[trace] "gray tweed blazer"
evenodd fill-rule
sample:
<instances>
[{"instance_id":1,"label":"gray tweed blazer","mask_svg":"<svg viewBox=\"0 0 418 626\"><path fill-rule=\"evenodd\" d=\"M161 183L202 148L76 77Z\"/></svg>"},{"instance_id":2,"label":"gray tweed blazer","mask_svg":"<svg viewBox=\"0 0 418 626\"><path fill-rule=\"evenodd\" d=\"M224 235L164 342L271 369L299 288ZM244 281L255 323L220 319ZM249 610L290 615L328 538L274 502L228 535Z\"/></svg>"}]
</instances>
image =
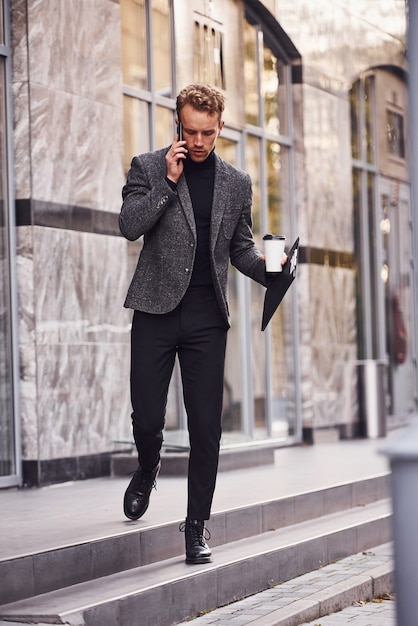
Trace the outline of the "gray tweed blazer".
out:
<instances>
[{"instance_id":1,"label":"gray tweed blazer","mask_svg":"<svg viewBox=\"0 0 418 626\"><path fill-rule=\"evenodd\" d=\"M132 281L123 306L149 313L164 314L174 309L184 296L190 281L196 249L196 230L192 205L185 177L181 175L175 192L167 182L165 156L169 148L134 157L122 192L123 202L119 218L120 231L127 239L133 241L144 235L143 245ZM248 174L234 167L215 154L215 175L210 237L210 254L214 287L222 314L229 326L229 313L227 299L227 277L229 260L239 271L265 286L266 282L265 263L253 240L251 215L252 193L251 179Z\"/></svg>"}]
</instances>

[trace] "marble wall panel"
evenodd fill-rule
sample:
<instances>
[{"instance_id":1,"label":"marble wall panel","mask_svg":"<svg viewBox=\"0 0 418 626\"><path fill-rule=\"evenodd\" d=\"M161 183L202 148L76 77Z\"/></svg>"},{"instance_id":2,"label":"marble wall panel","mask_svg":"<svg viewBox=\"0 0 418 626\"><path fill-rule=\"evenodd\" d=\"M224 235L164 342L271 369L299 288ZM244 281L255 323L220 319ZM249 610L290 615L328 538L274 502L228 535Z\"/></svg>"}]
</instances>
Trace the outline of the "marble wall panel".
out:
<instances>
[{"instance_id":1,"label":"marble wall panel","mask_svg":"<svg viewBox=\"0 0 418 626\"><path fill-rule=\"evenodd\" d=\"M20 373L19 394L19 403L21 426L22 458L38 459L38 425L37 402L37 370L36 347L36 331L34 301L33 266L33 232L31 227L22 227L17 229L16 246L16 268L18 300L19 322L18 334L19 338L19 369Z\"/></svg>"},{"instance_id":2,"label":"marble wall panel","mask_svg":"<svg viewBox=\"0 0 418 626\"><path fill-rule=\"evenodd\" d=\"M96 343L100 342L113 343L129 340L131 313L123 305L131 275L126 242L123 238L76 232L62 229L52 229L36 227L34 239L34 278L36 286L35 306L36 324L36 339L38 344L88 342Z\"/></svg>"},{"instance_id":3,"label":"marble wall panel","mask_svg":"<svg viewBox=\"0 0 418 626\"><path fill-rule=\"evenodd\" d=\"M302 421L304 427L312 427L314 419L313 394L312 367L313 363L312 348L311 342L312 337L311 301L310 286L310 277L309 266L299 264L295 284L295 289L297 290L299 325L299 347L300 369L301 400L302 404Z\"/></svg>"},{"instance_id":4,"label":"marble wall panel","mask_svg":"<svg viewBox=\"0 0 418 626\"><path fill-rule=\"evenodd\" d=\"M117 449L116 441L132 441L130 413L129 386L129 365L130 351L128 342L121 343L59 344L44 344L37 348L38 372L39 454L39 459L49 459L101 453Z\"/></svg>"},{"instance_id":5,"label":"marble wall panel","mask_svg":"<svg viewBox=\"0 0 418 626\"><path fill-rule=\"evenodd\" d=\"M20 371L19 394L20 425L21 435L21 451L23 459L39 459L39 431L38 410L37 360L36 345L33 341L32 343L21 343L19 349L19 367Z\"/></svg>"},{"instance_id":6,"label":"marble wall panel","mask_svg":"<svg viewBox=\"0 0 418 626\"><path fill-rule=\"evenodd\" d=\"M30 145L29 101L29 86L27 82L15 82L12 87L13 93L13 105L14 127L13 141L14 143L14 172L15 178L14 182L15 188L15 196L21 198L29 198L31 193L31 168Z\"/></svg>"},{"instance_id":7,"label":"marble wall panel","mask_svg":"<svg viewBox=\"0 0 418 626\"><path fill-rule=\"evenodd\" d=\"M108 0L34 0L28 0L28 39L30 51L29 62L31 81L39 85L47 86L51 89L78 95L118 107L121 93L120 10L119 5Z\"/></svg>"},{"instance_id":8,"label":"marble wall panel","mask_svg":"<svg viewBox=\"0 0 418 626\"><path fill-rule=\"evenodd\" d=\"M118 213L121 203L120 190L124 182L123 164L122 87L119 4L108 0L74 0L70 3L63 0L31 0L27 3L17 2L12 11L13 25L14 93L15 113L16 197L48 201L64 205L82 206ZM28 76L30 76L30 100L28 96Z\"/></svg>"},{"instance_id":9,"label":"marble wall panel","mask_svg":"<svg viewBox=\"0 0 418 626\"><path fill-rule=\"evenodd\" d=\"M28 80L28 64L27 11L27 0L14 0L10 5L11 37L11 42L13 53L11 57L12 63L12 78L13 82L20 82Z\"/></svg>"},{"instance_id":10,"label":"marble wall panel","mask_svg":"<svg viewBox=\"0 0 418 626\"><path fill-rule=\"evenodd\" d=\"M17 269L19 288L20 401L23 459L44 459L100 453L114 449L114 440L131 441L129 384L131 311L124 308L123 304L131 273L126 241L122 238L40 227L22 227L18 229L17 254Z\"/></svg>"},{"instance_id":11,"label":"marble wall panel","mask_svg":"<svg viewBox=\"0 0 418 626\"><path fill-rule=\"evenodd\" d=\"M33 231L31 227L21 227L16 230L16 251L17 255L16 260L17 267L16 269L19 317L19 344L33 343L35 340L35 319L34 296L33 269Z\"/></svg>"},{"instance_id":12,"label":"marble wall panel","mask_svg":"<svg viewBox=\"0 0 418 626\"><path fill-rule=\"evenodd\" d=\"M124 182L121 154L121 111L107 105L61 91L51 89L38 85L31 85L31 157L33 177L32 198L73 206L85 206L118 213L121 203L121 188Z\"/></svg>"}]
</instances>

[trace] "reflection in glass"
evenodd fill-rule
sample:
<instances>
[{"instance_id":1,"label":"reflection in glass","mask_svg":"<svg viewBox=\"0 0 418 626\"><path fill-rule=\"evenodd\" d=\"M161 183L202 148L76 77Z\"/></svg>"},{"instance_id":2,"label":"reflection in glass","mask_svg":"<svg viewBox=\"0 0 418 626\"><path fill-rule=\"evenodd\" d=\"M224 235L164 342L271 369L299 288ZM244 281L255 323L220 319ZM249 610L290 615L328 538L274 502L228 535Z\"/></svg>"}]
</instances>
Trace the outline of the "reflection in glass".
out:
<instances>
[{"instance_id":1,"label":"reflection in glass","mask_svg":"<svg viewBox=\"0 0 418 626\"><path fill-rule=\"evenodd\" d=\"M230 265L228 280L228 299L231 321L231 327L228 332L225 366L224 387L224 398L222 424L223 432L223 443L227 443L241 439L243 434L242 413L243 396L241 363L243 359L241 352L241 325L239 301L239 277L236 269ZM237 147L236 143L220 136L216 145L216 152L225 160L234 165L237 163Z\"/></svg>"},{"instance_id":2,"label":"reflection in glass","mask_svg":"<svg viewBox=\"0 0 418 626\"><path fill-rule=\"evenodd\" d=\"M251 294L250 298L251 308L251 357L254 397L254 439L262 439L267 437L267 412L266 403L267 391L266 387L267 377L266 347L265 336L260 333L265 288L251 280ZM261 204L261 140L257 137L249 135L247 139L246 150L246 169L252 178L253 186L253 204L252 209L254 238L257 246L261 251L263 248L262 233Z\"/></svg>"},{"instance_id":3,"label":"reflection in glass","mask_svg":"<svg viewBox=\"0 0 418 626\"><path fill-rule=\"evenodd\" d=\"M244 67L245 89L245 115L246 123L254 125L259 125L259 105L258 96L259 92L258 81L258 72L257 50L258 30L246 21L244 23L244 36L245 58Z\"/></svg>"},{"instance_id":4,"label":"reflection in glass","mask_svg":"<svg viewBox=\"0 0 418 626\"><path fill-rule=\"evenodd\" d=\"M293 434L292 427L295 421L295 381L294 376L295 368L293 346L293 319L291 314L292 306L293 290L290 289L274 315L270 323L271 341L271 373L272 417L271 421L272 429L272 437L280 439L286 439L288 435Z\"/></svg>"},{"instance_id":5,"label":"reflection in glass","mask_svg":"<svg viewBox=\"0 0 418 626\"><path fill-rule=\"evenodd\" d=\"M6 157L6 124L4 59L1 59L0 72L0 214L0 476L9 476L17 473L15 455L14 422L12 387L12 363L9 288L9 259L7 186Z\"/></svg>"},{"instance_id":6,"label":"reflection in glass","mask_svg":"<svg viewBox=\"0 0 418 626\"><path fill-rule=\"evenodd\" d=\"M222 34L220 30L212 26L195 21L194 28L194 78L196 82L209 84L225 90L223 66L223 49Z\"/></svg>"},{"instance_id":7,"label":"reflection in glass","mask_svg":"<svg viewBox=\"0 0 418 626\"><path fill-rule=\"evenodd\" d=\"M155 130L156 137L155 138L156 146L155 144L156 149L163 148L172 144L174 137L174 129L173 112L169 109L160 106L156 106L155 113L156 117Z\"/></svg>"},{"instance_id":8,"label":"reflection in glass","mask_svg":"<svg viewBox=\"0 0 418 626\"><path fill-rule=\"evenodd\" d=\"M366 358L366 350L365 327L363 312L364 310L363 295L363 288L362 279L364 278L361 266L363 256L361 248L361 238L362 234L361 219L361 173L359 169L353 167L352 174L352 182L353 188L352 192L353 198L353 224L355 253L354 257L357 263L356 272L356 318L357 340L357 355L360 360Z\"/></svg>"},{"instance_id":9,"label":"reflection in glass","mask_svg":"<svg viewBox=\"0 0 418 626\"><path fill-rule=\"evenodd\" d=\"M243 387L242 380L243 374L241 365L242 361L241 343L242 323L239 305L239 272L232 266L230 265L228 279L228 299L231 322L231 326L228 332L225 364L224 387L222 422L223 437L221 442L226 443L242 441L244 437L243 418Z\"/></svg>"},{"instance_id":10,"label":"reflection in glass","mask_svg":"<svg viewBox=\"0 0 418 626\"><path fill-rule=\"evenodd\" d=\"M272 436L281 439L293 433L295 418L295 368L293 348L293 326L292 305L293 291L289 290L270 323L271 343L270 342L272 411L271 420ZM287 239L286 243L287 249L293 242L289 240L290 230L289 191L289 158L288 149L274 142L267 142L266 148L267 152L266 158L268 177L268 231L277 234L284 234Z\"/></svg>"},{"instance_id":11,"label":"reflection in glass","mask_svg":"<svg viewBox=\"0 0 418 626\"><path fill-rule=\"evenodd\" d=\"M403 159L405 158L405 149L404 126L404 120L403 115L387 109L386 115L387 119L386 124L386 129L388 152L390 154Z\"/></svg>"},{"instance_id":12,"label":"reflection in glass","mask_svg":"<svg viewBox=\"0 0 418 626\"><path fill-rule=\"evenodd\" d=\"M264 101L264 107L265 127L268 132L278 134L285 134L287 127L287 110L286 112L287 97L285 77L285 68L283 65L272 52L268 46L264 44L263 49L263 57L264 61L261 86L262 93Z\"/></svg>"},{"instance_id":13,"label":"reflection in glass","mask_svg":"<svg viewBox=\"0 0 418 626\"><path fill-rule=\"evenodd\" d=\"M275 234L284 234L281 223L281 199L280 195L281 191L281 146L276 142L268 141L266 145L267 188L268 198L268 232Z\"/></svg>"},{"instance_id":14,"label":"reflection in glass","mask_svg":"<svg viewBox=\"0 0 418 626\"><path fill-rule=\"evenodd\" d=\"M122 55L122 67L123 81L126 85L137 88L148 89L147 31L146 5L145 0L120 0L122 37L121 41Z\"/></svg>"},{"instance_id":15,"label":"reflection in glass","mask_svg":"<svg viewBox=\"0 0 418 626\"><path fill-rule=\"evenodd\" d=\"M360 82L358 81L352 88L350 92L350 104L351 126L351 145L352 155L353 159L360 159L360 152L359 141L360 137L359 130L360 126L359 117L359 96Z\"/></svg>"},{"instance_id":16,"label":"reflection in glass","mask_svg":"<svg viewBox=\"0 0 418 626\"><path fill-rule=\"evenodd\" d=\"M153 69L154 91L160 95L171 97L172 93L172 80L171 69L172 71L171 56L172 43L171 40L171 28L170 5L168 0L153 0L152 5L152 28L153 36L152 40L153 48Z\"/></svg>"},{"instance_id":17,"label":"reflection in glass","mask_svg":"<svg viewBox=\"0 0 418 626\"><path fill-rule=\"evenodd\" d=\"M146 152L150 149L150 133L149 124L148 103L125 95L123 99L124 107L124 114L123 118L124 126L124 168L125 174L127 174L133 156Z\"/></svg>"},{"instance_id":18,"label":"reflection in glass","mask_svg":"<svg viewBox=\"0 0 418 626\"><path fill-rule=\"evenodd\" d=\"M246 149L245 153L246 159L246 170L249 174L252 180L253 198L252 212L253 226L253 232L257 245L261 246L263 233L262 232L261 209L261 172L260 168L261 158L261 142L260 138L251 135L247 135Z\"/></svg>"},{"instance_id":19,"label":"reflection in glass","mask_svg":"<svg viewBox=\"0 0 418 626\"><path fill-rule=\"evenodd\" d=\"M375 152L374 129L373 121L374 119L374 113L373 108L374 104L373 100L374 90L374 76L367 76L364 81L364 102L365 124L366 154L368 163L375 163Z\"/></svg>"},{"instance_id":20,"label":"reflection in glass","mask_svg":"<svg viewBox=\"0 0 418 626\"><path fill-rule=\"evenodd\" d=\"M371 288L370 298L371 312L371 318L373 322L371 326L372 350L372 358L379 358L379 329L378 324L374 322L379 319L377 309L379 301L379 286L376 281L380 279L380 267L378 267L377 239L380 234L380 224L376 224L375 211L375 175L367 172L367 192L368 226L369 239L370 249L369 260Z\"/></svg>"}]
</instances>

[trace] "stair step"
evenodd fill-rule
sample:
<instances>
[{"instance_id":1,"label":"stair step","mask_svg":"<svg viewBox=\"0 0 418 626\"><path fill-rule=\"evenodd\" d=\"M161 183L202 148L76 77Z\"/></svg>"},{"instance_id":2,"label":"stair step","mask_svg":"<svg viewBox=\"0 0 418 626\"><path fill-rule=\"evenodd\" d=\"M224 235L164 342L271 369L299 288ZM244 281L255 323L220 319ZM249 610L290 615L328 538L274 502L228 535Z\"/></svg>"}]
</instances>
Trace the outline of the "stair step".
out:
<instances>
[{"instance_id":1,"label":"stair step","mask_svg":"<svg viewBox=\"0 0 418 626\"><path fill-rule=\"evenodd\" d=\"M169 523L156 525L139 522L131 524L133 529L105 537L92 536L90 540L62 545L30 554L21 555L0 561L0 604L9 603L105 576L180 556L184 554L184 536L178 532L179 519ZM375 477L322 489L252 504L215 513L209 523L212 548L330 514L375 502L389 496L389 475L380 475Z\"/></svg>"},{"instance_id":2,"label":"stair step","mask_svg":"<svg viewBox=\"0 0 418 626\"><path fill-rule=\"evenodd\" d=\"M218 472L235 471L240 469L244 469L274 464L275 456L275 448L272 446L256 446L252 447L246 446L246 447L230 449L221 448L219 456ZM188 470L189 455L188 446L182 446L184 450L176 449L170 449L168 445L169 450L164 452L162 456L162 463L160 476L187 476ZM116 453L111 456L111 466L110 470L111 476L126 476L131 473L135 472L138 466L138 460L136 450L131 453Z\"/></svg>"},{"instance_id":3,"label":"stair step","mask_svg":"<svg viewBox=\"0 0 418 626\"><path fill-rule=\"evenodd\" d=\"M140 624L144 626L169 626L206 611L258 592L337 560L391 540L391 516L389 500L379 500L291 525L213 547L214 563L201 566L187 566L182 555L116 573L6 605L0 607L0 619L12 621L98 626L113 626L117 624Z\"/></svg>"}]
</instances>

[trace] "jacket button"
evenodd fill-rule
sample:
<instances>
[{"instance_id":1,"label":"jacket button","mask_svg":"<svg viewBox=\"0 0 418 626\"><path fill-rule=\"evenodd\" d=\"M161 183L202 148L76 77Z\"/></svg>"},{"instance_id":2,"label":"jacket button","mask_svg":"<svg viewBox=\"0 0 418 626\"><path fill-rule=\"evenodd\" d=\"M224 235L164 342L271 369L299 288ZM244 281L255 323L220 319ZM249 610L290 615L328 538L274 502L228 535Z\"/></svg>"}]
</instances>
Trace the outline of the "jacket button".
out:
<instances>
[{"instance_id":1,"label":"jacket button","mask_svg":"<svg viewBox=\"0 0 418 626\"><path fill-rule=\"evenodd\" d=\"M185 268L185 272L188 273L189 273L190 269L189 271L189 268Z\"/></svg>"},{"instance_id":2,"label":"jacket button","mask_svg":"<svg viewBox=\"0 0 418 626\"><path fill-rule=\"evenodd\" d=\"M163 196L160 200L157 205L157 208L161 208L167 201L168 200L168 196Z\"/></svg>"}]
</instances>

